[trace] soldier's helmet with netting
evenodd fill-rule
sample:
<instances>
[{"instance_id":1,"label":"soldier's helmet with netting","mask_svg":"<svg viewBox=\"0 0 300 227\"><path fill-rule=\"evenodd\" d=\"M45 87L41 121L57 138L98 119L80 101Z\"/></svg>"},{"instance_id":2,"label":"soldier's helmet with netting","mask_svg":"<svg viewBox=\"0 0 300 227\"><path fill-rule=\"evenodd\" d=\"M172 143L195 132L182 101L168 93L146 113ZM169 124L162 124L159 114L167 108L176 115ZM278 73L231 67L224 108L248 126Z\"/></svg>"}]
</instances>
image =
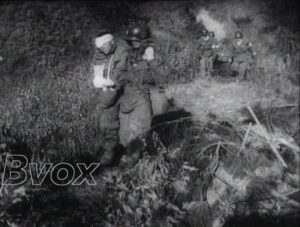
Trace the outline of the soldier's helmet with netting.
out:
<instances>
[{"instance_id":1,"label":"soldier's helmet with netting","mask_svg":"<svg viewBox=\"0 0 300 227\"><path fill-rule=\"evenodd\" d=\"M204 27L201 31L201 34L203 37L208 35L208 30L205 28Z\"/></svg>"},{"instance_id":2,"label":"soldier's helmet with netting","mask_svg":"<svg viewBox=\"0 0 300 227\"><path fill-rule=\"evenodd\" d=\"M212 32L207 33L209 34L209 37L214 38L215 37L215 33L211 31Z\"/></svg>"},{"instance_id":3,"label":"soldier's helmet with netting","mask_svg":"<svg viewBox=\"0 0 300 227\"><path fill-rule=\"evenodd\" d=\"M149 26L145 25L143 26L135 26L129 27L127 31L124 39L130 41L139 41L141 42L150 39L151 35Z\"/></svg>"}]
</instances>

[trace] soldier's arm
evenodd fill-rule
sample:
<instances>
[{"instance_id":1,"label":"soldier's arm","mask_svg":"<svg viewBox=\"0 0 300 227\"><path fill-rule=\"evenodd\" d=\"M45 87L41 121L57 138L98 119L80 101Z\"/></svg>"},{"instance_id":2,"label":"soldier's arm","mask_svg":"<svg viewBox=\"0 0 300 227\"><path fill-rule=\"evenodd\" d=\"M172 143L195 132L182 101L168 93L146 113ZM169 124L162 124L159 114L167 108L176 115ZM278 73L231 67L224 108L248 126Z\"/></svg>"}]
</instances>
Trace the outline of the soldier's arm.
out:
<instances>
[{"instance_id":1,"label":"soldier's arm","mask_svg":"<svg viewBox=\"0 0 300 227\"><path fill-rule=\"evenodd\" d=\"M168 70L164 63L164 62L161 56L156 53L154 53L154 59L149 61L147 61L147 63L149 66L150 70L152 70L152 72L153 78L156 84L163 84L164 80L164 78L166 78L168 74Z\"/></svg>"},{"instance_id":2,"label":"soldier's arm","mask_svg":"<svg viewBox=\"0 0 300 227\"><path fill-rule=\"evenodd\" d=\"M117 58L115 68L113 73L114 75L114 77L117 83L117 88L119 88L122 86L124 86L127 80L126 79L127 65L127 61L128 55L126 50L123 50L120 54L118 60Z\"/></svg>"},{"instance_id":3,"label":"soldier's arm","mask_svg":"<svg viewBox=\"0 0 300 227\"><path fill-rule=\"evenodd\" d=\"M168 71L166 67L164 66L163 61L157 61L153 60L148 63L149 65L150 71L151 69L153 73L152 73L155 84L162 85L165 81L166 76L167 78L168 72Z\"/></svg>"},{"instance_id":4,"label":"soldier's arm","mask_svg":"<svg viewBox=\"0 0 300 227\"><path fill-rule=\"evenodd\" d=\"M101 104L103 108L108 108L112 106L116 103L117 99L117 95L118 91L116 90L113 91L109 90L104 91L100 88L97 88L93 87L95 92L93 92L93 103L99 103ZM104 61L103 56L101 56L96 52L93 57L91 62L92 67L91 68L93 78L95 76L94 67L94 66L101 65L105 62Z\"/></svg>"},{"instance_id":5,"label":"soldier's arm","mask_svg":"<svg viewBox=\"0 0 300 227\"><path fill-rule=\"evenodd\" d=\"M250 42L248 42L247 45L248 51L252 54L250 55L255 56L256 54L256 52L253 48L253 44Z\"/></svg>"}]
</instances>

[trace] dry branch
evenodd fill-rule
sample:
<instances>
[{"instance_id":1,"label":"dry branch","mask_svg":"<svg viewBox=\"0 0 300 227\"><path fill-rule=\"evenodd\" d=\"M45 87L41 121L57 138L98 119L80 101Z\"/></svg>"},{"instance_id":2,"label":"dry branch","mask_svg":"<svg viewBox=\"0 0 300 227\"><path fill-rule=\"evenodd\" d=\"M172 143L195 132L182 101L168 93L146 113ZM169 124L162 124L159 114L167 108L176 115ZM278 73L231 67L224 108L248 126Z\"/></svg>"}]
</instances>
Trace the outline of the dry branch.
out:
<instances>
[{"instance_id":1,"label":"dry branch","mask_svg":"<svg viewBox=\"0 0 300 227\"><path fill-rule=\"evenodd\" d=\"M266 139L273 152L277 158L279 162L284 168L288 168L288 167L286 163L279 153L275 146L273 144L268 135L268 134L263 127L259 121L255 114L251 108L251 107L248 106L247 108L252 116L256 123L260 128L262 133Z\"/></svg>"},{"instance_id":2,"label":"dry branch","mask_svg":"<svg viewBox=\"0 0 300 227\"><path fill-rule=\"evenodd\" d=\"M252 122L251 124L250 122L248 127L244 138L240 149L239 148L239 152L240 152L244 149L247 139L249 135L250 130L252 125Z\"/></svg>"},{"instance_id":3,"label":"dry branch","mask_svg":"<svg viewBox=\"0 0 300 227\"><path fill-rule=\"evenodd\" d=\"M299 202L293 200L284 195L280 194L274 190L271 191L272 196L279 198L281 200L283 200L289 204L289 205L299 208L300 206Z\"/></svg>"}]
</instances>

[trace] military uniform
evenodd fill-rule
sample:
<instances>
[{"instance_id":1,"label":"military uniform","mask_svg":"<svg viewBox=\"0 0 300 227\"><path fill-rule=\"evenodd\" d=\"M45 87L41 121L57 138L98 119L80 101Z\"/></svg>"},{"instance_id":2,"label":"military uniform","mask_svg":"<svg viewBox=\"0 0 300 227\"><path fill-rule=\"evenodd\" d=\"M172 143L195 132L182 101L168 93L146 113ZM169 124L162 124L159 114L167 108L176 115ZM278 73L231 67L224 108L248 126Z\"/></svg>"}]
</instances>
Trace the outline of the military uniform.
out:
<instances>
[{"instance_id":1,"label":"military uniform","mask_svg":"<svg viewBox=\"0 0 300 227\"><path fill-rule=\"evenodd\" d=\"M139 48L131 48L124 42L120 42L116 45L116 49L113 55L109 56L104 56L98 53L95 54L93 65L101 64L105 64L104 69L109 69L111 64L111 78L116 85L114 90L108 90L104 91L98 90L97 96L101 110L99 116L99 127L105 140L102 144L106 152L103 156L106 160L111 160L115 148L119 141L126 149L127 154L133 153L135 157L133 161L136 161L139 156L138 152L128 150L139 150L140 145L144 144L143 141L145 134L151 129L151 121L152 111L150 97L150 89L155 86L161 83L161 75L164 75L162 63L158 58L152 59L144 58L147 50L152 50L149 52L154 53L153 46L150 42L143 42L148 35L145 31L135 29L128 30L134 33L128 35L137 36L141 34L145 37L138 37L143 45ZM121 161L121 165L124 157L128 158L129 156L124 156ZM134 36L129 39L133 40ZM108 161L105 163L112 163Z\"/></svg>"},{"instance_id":2,"label":"military uniform","mask_svg":"<svg viewBox=\"0 0 300 227\"><path fill-rule=\"evenodd\" d=\"M233 76L232 63L232 53L227 43L222 43L221 45L220 43L216 56L214 73L217 75L224 77Z\"/></svg>"},{"instance_id":3,"label":"military uniform","mask_svg":"<svg viewBox=\"0 0 300 227\"><path fill-rule=\"evenodd\" d=\"M115 85L114 90L108 90L104 91L100 89L97 89L94 94L94 98L97 104L96 108L97 114L96 113L97 118L96 121L97 127L100 132L100 137L102 137L98 140L102 142L97 143L96 149L103 148L105 152L111 152L118 143L119 141L119 135L120 123L119 119L120 99L125 81L125 79L127 68L127 56L128 48L127 44L123 41L119 40L116 45L116 48L114 52L108 56L102 54L100 51L96 50L92 61L92 66L104 65L104 69L105 73L110 72L110 79L114 81Z\"/></svg>"},{"instance_id":4,"label":"military uniform","mask_svg":"<svg viewBox=\"0 0 300 227\"><path fill-rule=\"evenodd\" d=\"M162 62L158 57L150 61L142 60L142 55L147 47L145 48L141 47L141 50L130 50L128 57L127 66L128 71L126 76L127 82L126 86L124 88L124 92L121 98L120 115L120 121L121 125L120 132L120 142L126 147L129 143L129 142L138 137L143 137L147 131L149 131L151 127L151 117L153 113L152 111L150 95L150 89L162 83L162 76L165 72ZM147 46L151 48L151 45Z\"/></svg>"},{"instance_id":5,"label":"military uniform","mask_svg":"<svg viewBox=\"0 0 300 227\"><path fill-rule=\"evenodd\" d=\"M239 42L234 42L232 45L233 60L232 64L234 72L235 70L238 74L238 78L242 79L246 79L247 74L251 64L253 63L253 57L254 53L251 47L251 44L248 43L246 44L242 42L238 43Z\"/></svg>"},{"instance_id":6,"label":"military uniform","mask_svg":"<svg viewBox=\"0 0 300 227\"><path fill-rule=\"evenodd\" d=\"M201 75L205 76L209 76L212 75L213 71L213 62L215 55L215 51L213 47L216 43L216 42L214 39L210 38L207 39L201 38L199 47L201 56L200 64L201 70Z\"/></svg>"}]
</instances>

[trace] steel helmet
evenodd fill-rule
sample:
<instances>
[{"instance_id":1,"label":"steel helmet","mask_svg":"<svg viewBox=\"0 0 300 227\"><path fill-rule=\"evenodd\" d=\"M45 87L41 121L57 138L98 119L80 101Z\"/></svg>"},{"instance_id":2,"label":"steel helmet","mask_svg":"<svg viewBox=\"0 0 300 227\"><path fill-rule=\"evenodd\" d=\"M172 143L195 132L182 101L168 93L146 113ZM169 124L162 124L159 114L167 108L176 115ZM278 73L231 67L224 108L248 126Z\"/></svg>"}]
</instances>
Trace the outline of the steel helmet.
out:
<instances>
[{"instance_id":1,"label":"steel helmet","mask_svg":"<svg viewBox=\"0 0 300 227\"><path fill-rule=\"evenodd\" d=\"M202 28L201 34L202 32L202 36L204 36L208 35L208 30L204 28L203 30Z\"/></svg>"},{"instance_id":2,"label":"steel helmet","mask_svg":"<svg viewBox=\"0 0 300 227\"><path fill-rule=\"evenodd\" d=\"M149 39L151 35L150 32L150 30L148 26L132 26L134 27L130 27L126 32L125 40L136 41L143 41Z\"/></svg>"},{"instance_id":3,"label":"steel helmet","mask_svg":"<svg viewBox=\"0 0 300 227\"><path fill-rule=\"evenodd\" d=\"M211 31L212 32L207 33L209 34L209 37L214 38L215 37L215 33Z\"/></svg>"},{"instance_id":4,"label":"steel helmet","mask_svg":"<svg viewBox=\"0 0 300 227\"><path fill-rule=\"evenodd\" d=\"M235 39L242 39L243 37L243 36L242 32L238 31L235 33Z\"/></svg>"}]
</instances>

